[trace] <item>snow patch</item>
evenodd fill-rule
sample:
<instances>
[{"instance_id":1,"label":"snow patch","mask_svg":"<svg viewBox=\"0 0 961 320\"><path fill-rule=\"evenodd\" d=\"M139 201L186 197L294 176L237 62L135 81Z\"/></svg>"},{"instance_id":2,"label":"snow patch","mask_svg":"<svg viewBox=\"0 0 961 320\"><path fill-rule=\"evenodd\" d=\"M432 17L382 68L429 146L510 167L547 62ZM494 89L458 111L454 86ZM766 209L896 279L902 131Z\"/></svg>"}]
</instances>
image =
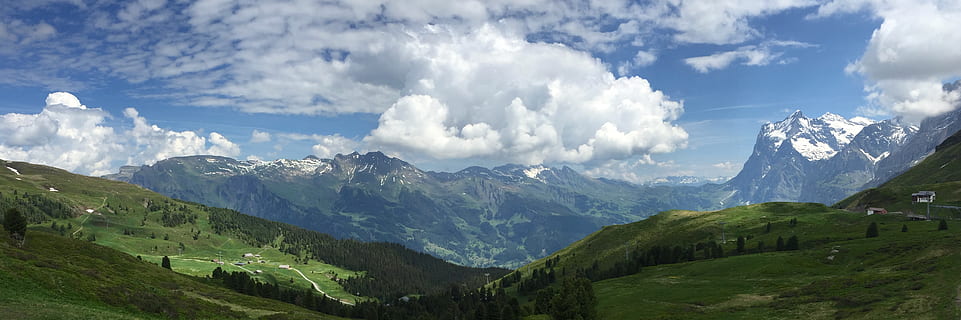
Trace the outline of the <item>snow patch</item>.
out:
<instances>
[{"instance_id":1,"label":"snow patch","mask_svg":"<svg viewBox=\"0 0 961 320\"><path fill-rule=\"evenodd\" d=\"M850 121L838 115L830 113L826 113L817 119L825 123L830 130L829 131L835 138L839 145L842 147L850 143L851 141L864 127L873 123L871 120L864 118L860 119L859 122ZM865 120L870 121L870 123L864 124Z\"/></svg>"},{"instance_id":2,"label":"snow patch","mask_svg":"<svg viewBox=\"0 0 961 320\"><path fill-rule=\"evenodd\" d=\"M542 166L536 166L538 167L533 167L526 169L523 170L524 174L528 177L532 179L536 179L540 180L538 177L539 174L544 171L550 169Z\"/></svg>"},{"instance_id":3,"label":"snow patch","mask_svg":"<svg viewBox=\"0 0 961 320\"><path fill-rule=\"evenodd\" d=\"M821 160L830 158L837 153L831 146L826 143L819 141L813 141L809 139L797 137L791 140L794 149L807 159L813 161Z\"/></svg>"},{"instance_id":4,"label":"snow patch","mask_svg":"<svg viewBox=\"0 0 961 320\"><path fill-rule=\"evenodd\" d=\"M862 154L870 160L873 162L871 163L877 164L877 163L890 155L890 151L886 151L882 153L876 157L871 155L871 154L863 150L860 150Z\"/></svg>"},{"instance_id":5,"label":"snow patch","mask_svg":"<svg viewBox=\"0 0 961 320\"><path fill-rule=\"evenodd\" d=\"M858 116L850 119L850 122L864 126L867 126L876 123L874 120L863 117Z\"/></svg>"},{"instance_id":6,"label":"snow patch","mask_svg":"<svg viewBox=\"0 0 961 320\"><path fill-rule=\"evenodd\" d=\"M57 192L60 190L57 190L57 189L53 187L49 187L48 191L49 190L51 192Z\"/></svg>"},{"instance_id":7,"label":"snow patch","mask_svg":"<svg viewBox=\"0 0 961 320\"><path fill-rule=\"evenodd\" d=\"M17 175L21 175L19 171L17 169L9 167L8 165L6 168L13 172Z\"/></svg>"},{"instance_id":8,"label":"snow patch","mask_svg":"<svg viewBox=\"0 0 961 320\"><path fill-rule=\"evenodd\" d=\"M88 213L93 213L94 211L94 209L86 209L85 211Z\"/></svg>"}]
</instances>

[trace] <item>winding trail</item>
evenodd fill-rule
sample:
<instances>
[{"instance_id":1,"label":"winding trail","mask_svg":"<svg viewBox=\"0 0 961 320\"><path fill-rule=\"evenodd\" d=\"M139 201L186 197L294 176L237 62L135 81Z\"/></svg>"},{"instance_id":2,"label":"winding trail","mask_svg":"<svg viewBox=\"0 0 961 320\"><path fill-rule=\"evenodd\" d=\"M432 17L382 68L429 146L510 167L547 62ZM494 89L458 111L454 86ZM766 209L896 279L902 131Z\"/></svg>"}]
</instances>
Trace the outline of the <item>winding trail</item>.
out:
<instances>
[{"instance_id":1,"label":"winding trail","mask_svg":"<svg viewBox=\"0 0 961 320\"><path fill-rule=\"evenodd\" d=\"M84 217L81 221L78 229L71 234L71 237L75 236L78 232L82 231L83 227L83 223L89 218L89 215L84 215Z\"/></svg>"},{"instance_id":2,"label":"winding trail","mask_svg":"<svg viewBox=\"0 0 961 320\"><path fill-rule=\"evenodd\" d=\"M306 280L312 284L314 289L325 296L326 297L340 302L340 303L353 306L355 304L354 303L347 300L339 299L329 295L320 289L318 285L312 280L307 277L300 271L295 268L290 268L290 270L292 270L298 273L299 274Z\"/></svg>"}]
</instances>

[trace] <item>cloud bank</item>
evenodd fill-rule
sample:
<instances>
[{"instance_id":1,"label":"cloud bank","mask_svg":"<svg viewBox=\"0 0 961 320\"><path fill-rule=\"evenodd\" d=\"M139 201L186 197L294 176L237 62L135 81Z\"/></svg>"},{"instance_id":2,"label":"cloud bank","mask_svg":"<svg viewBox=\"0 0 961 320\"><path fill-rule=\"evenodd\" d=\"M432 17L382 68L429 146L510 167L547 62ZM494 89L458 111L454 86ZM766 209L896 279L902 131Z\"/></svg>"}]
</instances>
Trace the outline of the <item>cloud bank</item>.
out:
<instances>
[{"instance_id":1,"label":"cloud bank","mask_svg":"<svg viewBox=\"0 0 961 320\"><path fill-rule=\"evenodd\" d=\"M945 91L943 82L959 79L961 74L961 34L958 30L958 23L961 19L961 2L932 0L911 1L865 0L861 1L833 1L820 7L815 17L821 17L866 11L884 21L873 33L865 51L861 58L847 66L846 71L863 76L868 82L865 87L869 104L863 112L870 114L892 114L902 116L911 121L918 121L924 118L944 113L955 109L961 101L961 91Z\"/></svg>"},{"instance_id":2,"label":"cloud bank","mask_svg":"<svg viewBox=\"0 0 961 320\"><path fill-rule=\"evenodd\" d=\"M406 91L413 93L402 97L381 114L378 125L363 141L373 146L426 155L441 159L481 157L503 159L518 163L535 164L546 162L581 163L597 160L622 159L638 155L670 152L686 144L687 132L672 123L683 111L682 103L669 98L639 77L614 77L600 60L562 45L528 42L518 35L506 33L490 25L467 33L441 28L431 28L414 35L414 40L385 50L383 57L401 57L411 69L419 70ZM402 63L385 58L385 64Z\"/></svg>"},{"instance_id":3,"label":"cloud bank","mask_svg":"<svg viewBox=\"0 0 961 320\"><path fill-rule=\"evenodd\" d=\"M87 108L74 95L64 92L56 92L48 95L44 109L39 114L27 114L11 113L0 115L0 135L5 137L0 143L0 158L7 160L26 161L53 166L84 174L99 175L110 173L121 164L149 164L169 157L200 154L235 156L240 154L239 146L220 134L212 131L206 138L193 131L173 131L152 125L133 108L127 108L123 115L132 122L133 128L125 130L107 125L106 120L112 116L99 108Z\"/></svg>"}]
</instances>

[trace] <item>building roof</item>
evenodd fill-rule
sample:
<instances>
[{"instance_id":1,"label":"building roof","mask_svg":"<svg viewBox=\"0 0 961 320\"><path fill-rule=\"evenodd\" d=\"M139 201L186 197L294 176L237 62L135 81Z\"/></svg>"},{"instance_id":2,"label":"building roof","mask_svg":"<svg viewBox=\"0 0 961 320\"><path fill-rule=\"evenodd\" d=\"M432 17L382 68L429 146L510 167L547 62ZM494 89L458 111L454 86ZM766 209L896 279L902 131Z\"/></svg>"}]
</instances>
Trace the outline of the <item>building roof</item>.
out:
<instances>
[{"instance_id":1,"label":"building roof","mask_svg":"<svg viewBox=\"0 0 961 320\"><path fill-rule=\"evenodd\" d=\"M885 211L887 210L883 208L871 207L869 208L868 209L868 210L873 211Z\"/></svg>"},{"instance_id":2,"label":"building roof","mask_svg":"<svg viewBox=\"0 0 961 320\"><path fill-rule=\"evenodd\" d=\"M911 194L913 195L911 196L934 196L936 193L933 191L920 191L916 193Z\"/></svg>"}]
</instances>

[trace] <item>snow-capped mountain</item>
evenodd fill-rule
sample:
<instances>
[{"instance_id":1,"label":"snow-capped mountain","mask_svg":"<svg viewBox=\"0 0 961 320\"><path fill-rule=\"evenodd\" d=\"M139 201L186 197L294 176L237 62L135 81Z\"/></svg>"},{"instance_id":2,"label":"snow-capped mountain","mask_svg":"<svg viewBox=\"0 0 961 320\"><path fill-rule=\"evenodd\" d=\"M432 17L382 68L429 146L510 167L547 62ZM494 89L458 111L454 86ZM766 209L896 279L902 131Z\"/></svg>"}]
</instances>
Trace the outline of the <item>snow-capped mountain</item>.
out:
<instances>
[{"instance_id":1,"label":"snow-capped mountain","mask_svg":"<svg viewBox=\"0 0 961 320\"><path fill-rule=\"evenodd\" d=\"M404 161L375 152L365 154L353 153L326 159L311 157L298 160L244 161L214 156L195 156L166 159L149 166L123 168L120 173L106 177L133 183L172 197L235 210L273 220L284 222L346 238L394 242L462 264L478 266L517 266L559 249L605 225L633 222L667 209L715 209L716 201L690 196L711 193L692 189L638 186L623 182L590 178L566 167L506 165L493 168L471 167L454 173L423 171Z\"/></svg>"},{"instance_id":2,"label":"snow-capped mountain","mask_svg":"<svg viewBox=\"0 0 961 320\"><path fill-rule=\"evenodd\" d=\"M726 184L735 192L734 199L745 204L770 201L806 201L831 203L857 191L873 178L877 163L891 154L892 150L902 146L918 129L889 120L878 122L864 118L847 119L836 114L828 113L816 118L808 118L799 110L781 121L763 125L758 136L753 152L740 173Z\"/></svg>"},{"instance_id":3,"label":"snow-capped mountain","mask_svg":"<svg viewBox=\"0 0 961 320\"><path fill-rule=\"evenodd\" d=\"M759 142L764 142L774 154L782 147L787 147L791 148L809 161L817 161L831 158L845 146L865 127L875 122L864 118L856 118L849 120L831 113L826 113L818 118L810 119L804 116L799 109L780 122L764 124L759 137Z\"/></svg>"},{"instance_id":4,"label":"snow-capped mountain","mask_svg":"<svg viewBox=\"0 0 961 320\"><path fill-rule=\"evenodd\" d=\"M781 121L762 125L753 152L738 175L724 185L733 194L730 200L740 203L753 203L773 201L798 201L831 204L863 189L875 186L906 170L932 152L937 145L947 137L961 129L961 109L926 119L918 126L903 123L898 119L875 121L863 118L849 119L830 113L811 119L797 111Z\"/></svg>"}]
</instances>

